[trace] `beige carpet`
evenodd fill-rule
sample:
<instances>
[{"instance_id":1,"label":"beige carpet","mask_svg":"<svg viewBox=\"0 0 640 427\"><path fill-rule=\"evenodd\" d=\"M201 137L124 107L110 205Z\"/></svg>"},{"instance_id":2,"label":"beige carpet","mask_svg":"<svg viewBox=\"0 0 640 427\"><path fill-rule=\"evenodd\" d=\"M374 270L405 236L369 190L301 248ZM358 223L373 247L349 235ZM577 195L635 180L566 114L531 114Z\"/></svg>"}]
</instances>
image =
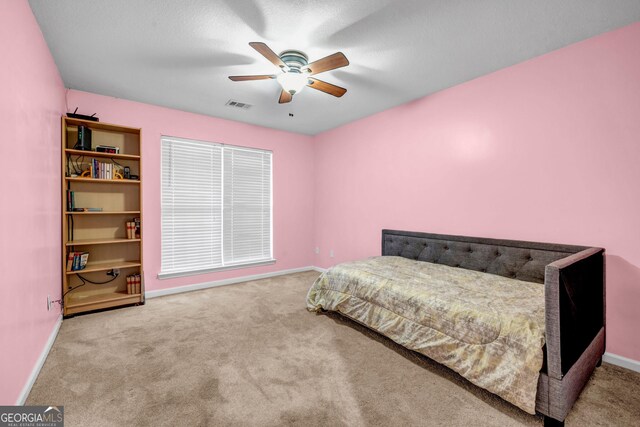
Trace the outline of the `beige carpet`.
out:
<instances>
[{"instance_id":1,"label":"beige carpet","mask_svg":"<svg viewBox=\"0 0 640 427\"><path fill-rule=\"evenodd\" d=\"M308 272L149 300L146 305L77 317L64 321L56 342L26 404L65 405L66 426L135 425L149 426L168 425L274 426L278 425L421 426L497 426L542 425L541 418L528 415L498 398L470 384L459 376L427 359L406 351L388 340L338 316L313 314L305 311L305 294L318 273ZM566 426L637 426L640 422L640 374L606 364L597 370L567 419Z\"/></svg>"}]
</instances>

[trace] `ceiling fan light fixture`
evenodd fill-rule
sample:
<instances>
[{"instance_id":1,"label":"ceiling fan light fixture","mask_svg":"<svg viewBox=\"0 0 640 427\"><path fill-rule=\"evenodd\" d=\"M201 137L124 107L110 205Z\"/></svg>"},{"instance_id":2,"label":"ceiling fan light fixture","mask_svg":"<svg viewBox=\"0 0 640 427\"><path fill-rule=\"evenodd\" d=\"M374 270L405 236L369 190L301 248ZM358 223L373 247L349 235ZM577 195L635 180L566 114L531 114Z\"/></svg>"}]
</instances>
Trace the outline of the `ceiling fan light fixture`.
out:
<instances>
[{"instance_id":1,"label":"ceiling fan light fixture","mask_svg":"<svg viewBox=\"0 0 640 427\"><path fill-rule=\"evenodd\" d=\"M307 75L293 70L292 71L280 74L276 78L283 90L293 95L300 92L308 83L308 79Z\"/></svg>"},{"instance_id":2,"label":"ceiling fan light fixture","mask_svg":"<svg viewBox=\"0 0 640 427\"><path fill-rule=\"evenodd\" d=\"M285 50L278 55L263 42L250 42L249 45L274 65L282 70L281 74L262 75L229 76L229 79L236 82L243 81L263 80L276 79L281 88L278 104L285 104L292 101L293 96L308 86L313 89L339 98L346 93L347 89L326 82L313 77L317 74L347 66L349 62L341 51L309 63L306 53L296 50Z\"/></svg>"}]
</instances>

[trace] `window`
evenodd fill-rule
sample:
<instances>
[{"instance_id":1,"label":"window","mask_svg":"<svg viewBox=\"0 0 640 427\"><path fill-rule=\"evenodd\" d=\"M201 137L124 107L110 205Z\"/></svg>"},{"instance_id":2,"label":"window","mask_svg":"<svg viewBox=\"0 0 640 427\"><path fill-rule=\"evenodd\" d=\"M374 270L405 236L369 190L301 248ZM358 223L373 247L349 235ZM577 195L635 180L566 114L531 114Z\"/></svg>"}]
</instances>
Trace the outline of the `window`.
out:
<instances>
[{"instance_id":1,"label":"window","mask_svg":"<svg viewBox=\"0 0 640 427\"><path fill-rule=\"evenodd\" d=\"M206 272L224 268L273 262L272 255L272 206L271 195L272 157L270 151L260 150L162 136L161 229L161 278Z\"/></svg>"}]
</instances>

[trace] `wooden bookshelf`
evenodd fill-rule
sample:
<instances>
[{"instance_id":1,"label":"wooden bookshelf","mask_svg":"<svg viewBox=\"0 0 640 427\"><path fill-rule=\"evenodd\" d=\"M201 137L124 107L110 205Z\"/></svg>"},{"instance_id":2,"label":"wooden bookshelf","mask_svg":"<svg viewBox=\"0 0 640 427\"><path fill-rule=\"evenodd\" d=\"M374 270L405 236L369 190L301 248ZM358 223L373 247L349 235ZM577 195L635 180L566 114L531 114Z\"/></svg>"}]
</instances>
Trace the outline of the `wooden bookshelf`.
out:
<instances>
[{"instance_id":1,"label":"wooden bookshelf","mask_svg":"<svg viewBox=\"0 0 640 427\"><path fill-rule=\"evenodd\" d=\"M144 284L142 255L144 222L142 209L141 130L136 128L62 117L62 246L62 290L64 297L64 315L68 316L103 309L144 303ZM124 166L129 167L132 175L137 175L141 179L103 179L79 176L83 171L91 169L93 159L121 172ZM118 154L79 150L75 147L78 137L78 126L87 126L92 132L92 148L101 145L119 147ZM70 251L89 252L89 260L84 269L75 271L67 270L67 258ZM127 294L126 276L139 273L143 278L140 292ZM140 218L141 227L140 235L135 238L127 238L126 223L134 218ZM76 208L103 208L98 212L72 211L68 206L68 191L73 191ZM107 273L118 273L115 278Z\"/></svg>"}]
</instances>

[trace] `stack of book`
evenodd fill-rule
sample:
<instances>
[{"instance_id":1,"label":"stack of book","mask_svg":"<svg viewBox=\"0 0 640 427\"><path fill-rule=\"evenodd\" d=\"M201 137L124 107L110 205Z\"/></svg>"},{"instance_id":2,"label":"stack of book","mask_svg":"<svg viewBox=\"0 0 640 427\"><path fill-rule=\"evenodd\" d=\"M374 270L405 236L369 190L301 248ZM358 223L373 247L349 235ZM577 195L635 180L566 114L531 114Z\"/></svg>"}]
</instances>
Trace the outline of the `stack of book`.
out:
<instances>
[{"instance_id":1,"label":"stack of book","mask_svg":"<svg viewBox=\"0 0 640 427\"><path fill-rule=\"evenodd\" d=\"M78 252L72 251L68 253L67 262L67 271L75 271L82 270L86 267L88 260L89 256L89 252Z\"/></svg>"},{"instance_id":2,"label":"stack of book","mask_svg":"<svg viewBox=\"0 0 640 427\"><path fill-rule=\"evenodd\" d=\"M134 239L135 237L135 223L132 221L127 221L126 224L127 238L130 239Z\"/></svg>"},{"instance_id":3,"label":"stack of book","mask_svg":"<svg viewBox=\"0 0 640 427\"><path fill-rule=\"evenodd\" d=\"M140 294L141 292L141 275L139 274L131 274L133 275L129 275L126 277L127 289L127 294Z\"/></svg>"},{"instance_id":4,"label":"stack of book","mask_svg":"<svg viewBox=\"0 0 640 427\"><path fill-rule=\"evenodd\" d=\"M102 212L103 210L103 208L90 207L82 208L75 208L75 207L71 210L74 212Z\"/></svg>"},{"instance_id":5,"label":"stack of book","mask_svg":"<svg viewBox=\"0 0 640 427\"><path fill-rule=\"evenodd\" d=\"M128 221L126 224L127 236L128 239L140 239L140 219L141 218L137 217L132 220L133 221Z\"/></svg>"},{"instance_id":6,"label":"stack of book","mask_svg":"<svg viewBox=\"0 0 640 427\"><path fill-rule=\"evenodd\" d=\"M115 169L115 165L111 163L101 162L100 163L97 159L93 159L90 168L90 177L97 179L114 179L116 170Z\"/></svg>"}]
</instances>

